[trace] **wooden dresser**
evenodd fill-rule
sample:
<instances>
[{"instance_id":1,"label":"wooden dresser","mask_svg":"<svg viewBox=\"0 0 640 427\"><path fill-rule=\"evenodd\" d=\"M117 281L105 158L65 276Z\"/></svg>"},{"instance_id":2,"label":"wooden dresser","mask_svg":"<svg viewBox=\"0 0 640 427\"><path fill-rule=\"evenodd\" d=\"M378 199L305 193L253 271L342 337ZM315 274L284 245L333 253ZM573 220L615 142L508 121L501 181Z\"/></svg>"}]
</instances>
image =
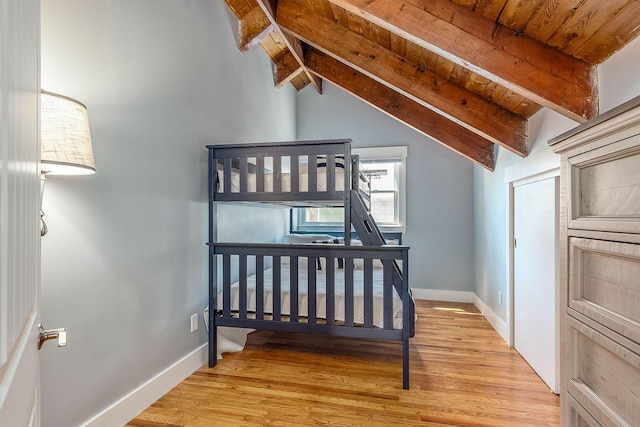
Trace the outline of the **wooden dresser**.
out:
<instances>
[{"instance_id":1,"label":"wooden dresser","mask_svg":"<svg viewBox=\"0 0 640 427\"><path fill-rule=\"evenodd\" d=\"M561 407L563 426L640 426L640 96L550 141L553 150L561 156L560 210L560 249Z\"/></svg>"}]
</instances>

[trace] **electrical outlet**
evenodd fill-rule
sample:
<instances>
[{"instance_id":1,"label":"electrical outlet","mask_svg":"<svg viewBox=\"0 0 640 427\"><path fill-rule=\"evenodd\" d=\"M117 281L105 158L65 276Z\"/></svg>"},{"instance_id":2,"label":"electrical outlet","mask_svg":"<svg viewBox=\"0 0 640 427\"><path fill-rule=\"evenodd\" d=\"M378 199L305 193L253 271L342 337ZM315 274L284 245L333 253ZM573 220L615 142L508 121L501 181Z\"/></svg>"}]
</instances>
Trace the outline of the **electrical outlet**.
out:
<instances>
[{"instance_id":1,"label":"electrical outlet","mask_svg":"<svg viewBox=\"0 0 640 427\"><path fill-rule=\"evenodd\" d=\"M500 291L498 293L498 297L499 303L501 306L502 302L502 292Z\"/></svg>"},{"instance_id":2,"label":"electrical outlet","mask_svg":"<svg viewBox=\"0 0 640 427\"><path fill-rule=\"evenodd\" d=\"M190 328L192 333L198 329L198 314L196 313L191 316L190 323L191 327Z\"/></svg>"}]
</instances>

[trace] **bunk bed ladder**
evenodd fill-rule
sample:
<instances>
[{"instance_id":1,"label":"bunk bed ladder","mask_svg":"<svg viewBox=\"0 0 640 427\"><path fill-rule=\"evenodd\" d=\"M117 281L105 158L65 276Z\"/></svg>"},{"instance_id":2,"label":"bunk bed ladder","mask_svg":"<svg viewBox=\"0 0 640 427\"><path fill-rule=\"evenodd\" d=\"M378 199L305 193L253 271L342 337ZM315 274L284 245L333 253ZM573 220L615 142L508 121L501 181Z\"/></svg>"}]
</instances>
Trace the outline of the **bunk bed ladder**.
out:
<instances>
[{"instance_id":1,"label":"bunk bed ladder","mask_svg":"<svg viewBox=\"0 0 640 427\"><path fill-rule=\"evenodd\" d=\"M375 221L366 207L363 199L359 192L351 189L351 220L357 234L364 246L381 246L387 244Z\"/></svg>"},{"instance_id":2,"label":"bunk bed ladder","mask_svg":"<svg viewBox=\"0 0 640 427\"><path fill-rule=\"evenodd\" d=\"M358 191L351 190L351 218L352 224L359 238L364 246L381 246L387 244L375 221L366 207L364 201ZM403 281L402 272L395 261L387 261L393 263L393 284L399 296L403 299ZM413 337L415 333L414 325L410 331L410 336Z\"/></svg>"},{"instance_id":3,"label":"bunk bed ladder","mask_svg":"<svg viewBox=\"0 0 640 427\"><path fill-rule=\"evenodd\" d=\"M403 324L410 326L407 328L403 327L404 331L403 341L403 389L409 389L409 338L415 336L415 322L413 321L415 314L415 308L413 304L406 301L412 300L411 290L408 290L408 295L405 295L403 284L403 274L395 260L384 260L385 270L387 267L387 263L392 263L392 283L397 293L403 301L403 306L404 310L408 309L409 313L403 316ZM386 244L385 240L375 221L366 206L360 193L355 190L351 190L351 221L354 228L364 246L382 246ZM404 262L406 266L407 258Z\"/></svg>"}]
</instances>

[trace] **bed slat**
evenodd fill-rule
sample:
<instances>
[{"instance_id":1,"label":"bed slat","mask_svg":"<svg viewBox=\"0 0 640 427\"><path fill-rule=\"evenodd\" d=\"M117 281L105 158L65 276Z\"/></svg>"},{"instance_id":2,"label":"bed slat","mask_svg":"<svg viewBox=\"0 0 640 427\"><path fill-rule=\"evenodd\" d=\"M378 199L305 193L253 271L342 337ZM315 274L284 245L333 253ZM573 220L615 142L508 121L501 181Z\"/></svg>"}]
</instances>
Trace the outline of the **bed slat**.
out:
<instances>
[{"instance_id":1,"label":"bed slat","mask_svg":"<svg viewBox=\"0 0 640 427\"><path fill-rule=\"evenodd\" d=\"M240 186L240 193L244 193L248 192L248 170L249 172L248 163L248 159L245 157L239 159Z\"/></svg>"},{"instance_id":2,"label":"bed slat","mask_svg":"<svg viewBox=\"0 0 640 427\"><path fill-rule=\"evenodd\" d=\"M230 317L230 309L231 305L230 301L231 295L231 255L223 255L223 317Z\"/></svg>"},{"instance_id":3,"label":"bed slat","mask_svg":"<svg viewBox=\"0 0 640 427\"><path fill-rule=\"evenodd\" d=\"M273 156L273 192L282 192L282 171L281 173L282 165L282 156Z\"/></svg>"},{"instance_id":4,"label":"bed slat","mask_svg":"<svg viewBox=\"0 0 640 427\"><path fill-rule=\"evenodd\" d=\"M256 192L264 192L264 188L265 188L264 184L265 168L264 156L256 156Z\"/></svg>"},{"instance_id":5,"label":"bed slat","mask_svg":"<svg viewBox=\"0 0 640 427\"><path fill-rule=\"evenodd\" d=\"M354 287L353 264L353 260L348 258L344 260L345 289L345 326L350 327L354 326Z\"/></svg>"},{"instance_id":6,"label":"bed slat","mask_svg":"<svg viewBox=\"0 0 640 427\"><path fill-rule=\"evenodd\" d=\"M273 263L273 281L272 285L273 291L273 305L272 310L273 320L277 321L281 320L281 256L274 256Z\"/></svg>"},{"instance_id":7,"label":"bed slat","mask_svg":"<svg viewBox=\"0 0 640 427\"><path fill-rule=\"evenodd\" d=\"M256 319L264 319L264 256L256 256Z\"/></svg>"},{"instance_id":8,"label":"bed slat","mask_svg":"<svg viewBox=\"0 0 640 427\"><path fill-rule=\"evenodd\" d=\"M299 293L298 288L299 280L298 271L298 257L291 257L290 270L290 307L289 316L290 322L298 323L298 297Z\"/></svg>"},{"instance_id":9,"label":"bed slat","mask_svg":"<svg viewBox=\"0 0 640 427\"><path fill-rule=\"evenodd\" d=\"M230 158L224 158L223 165L223 172L224 182L223 186L224 190L224 193L228 194L231 193L232 183L231 179L232 165L232 159Z\"/></svg>"},{"instance_id":10,"label":"bed slat","mask_svg":"<svg viewBox=\"0 0 640 427\"><path fill-rule=\"evenodd\" d=\"M247 255L240 255L239 258L239 317L243 319L247 318Z\"/></svg>"},{"instance_id":11,"label":"bed slat","mask_svg":"<svg viewBox=\"0 0 640 427\"><path fill-rule=\"evenodd\" d=\"M373 264L371 259L365 259L363 264L364 268L364 328L373 328L374 323L373 320L374 305L373 290Z\"/></svg>"},{"instance_id":12,"label":"bed slat","mask_svg":"<svg viewBox=\"0 0 640 427\"><path fill-rule=\"evenodd\" d=\"M317 155L308 155L308 192L318 192L317 179Z\"/></svg>"},{"instance_id":13,"label":"bed slat","mask_svg":"<svg viewBox=\"0 0 640 427\"><path fill-rule=\"evenodd\" d=\"M326 273L326 310L326 321L327 325L335 325L335 266L333 257L325 257Z\"/></svg>"},{"instance_id":14,"label":"bed slat","mask_svg":"<svg viewBox=\"0 0 640 427\"><path fill-rule=\"evenodd\" d=\"M316 325L317 321L317 291L316 293L317 286L316 267L318 258L310 257L312 258L308 258L307 268L308 278L308 323Z\"/></svg>"},{"instance_id":15,"label":"bed slat","mask_svg":"<svg viewBox=\"0 0 640 427\"><path fill-rule=\"evenodd\" d=\"M291 179L291 193L297 193L300 191L299 186L299 174L300 176L299 167L299 156L295 155L290 157Z\"/></svg>"}]
</instances>

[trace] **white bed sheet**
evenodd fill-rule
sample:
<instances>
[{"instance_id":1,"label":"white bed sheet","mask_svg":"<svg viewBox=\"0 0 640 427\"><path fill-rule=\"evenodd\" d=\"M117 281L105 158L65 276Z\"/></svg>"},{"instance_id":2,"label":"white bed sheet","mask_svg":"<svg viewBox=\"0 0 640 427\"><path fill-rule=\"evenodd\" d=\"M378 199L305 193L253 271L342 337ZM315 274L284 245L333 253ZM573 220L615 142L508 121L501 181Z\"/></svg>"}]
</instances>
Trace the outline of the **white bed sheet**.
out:
<instances>
[{"instance_id":1,"label":"white bed sheet","mask_svg":"<svg viewBox=\"0 0 640 427\"><path fill-rule=\"evenodd\" d=\"M383 327L383 269L373 269L373 293L374 297L373 312L373 325L379 327ZM354 323L364 323L364 270L354 268ZM339 321L345 321L345 303L344 270L335 269L335 318ZM326 291L326 270L316 270L316 316L320 319L325 319L327 298ZM304 265L299 268L298 301L298 316L307 318L309 298L307 280L307 269ZM291 298L291 294L289 286L289 266L283 264L281 286L281 315L289 315ZM273 305L272 268L264 271L264 313L271 313ZM247 278L247 310L255 313L256 303L256 278L254 274ZM394 329L402 329L402 302L393 288L393 308L392 313ZM234 283L231 287L231 310L238 310L239 305L239 283ZM222 309L223 300L220 294L218 301L218 309Z\"/></svg>"}]
</instances>

